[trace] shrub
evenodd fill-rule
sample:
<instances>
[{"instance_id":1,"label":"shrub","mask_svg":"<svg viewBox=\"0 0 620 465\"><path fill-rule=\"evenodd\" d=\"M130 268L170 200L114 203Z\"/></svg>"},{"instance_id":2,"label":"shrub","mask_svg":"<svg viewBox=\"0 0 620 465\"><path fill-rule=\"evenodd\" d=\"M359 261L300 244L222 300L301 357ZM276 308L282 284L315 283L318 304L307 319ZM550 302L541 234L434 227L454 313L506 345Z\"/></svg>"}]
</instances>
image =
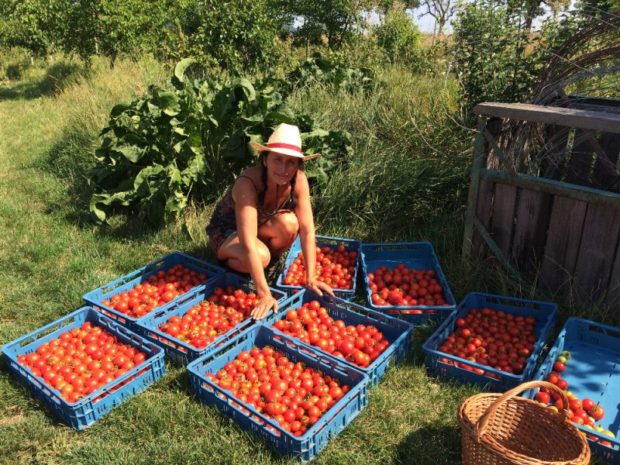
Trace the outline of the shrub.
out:
<instances>
[{"instance_id":1,"label":"shrub","mask_svg":"<svg viewBox=\"0 0 620 465\"><path fill-rule=\"evenodd\" d=\"M391 63L402 62L409 64L413 64L420 59L420 43L421 35L417 27L412 20L407 14L403 4L396 3L386 15L382 24L376 27L375 32L378 44L384 51L387 58Z\"/></svg>"},{"instance_id":2,"label":"shrub","mask_svg":"<svg viewBox=\"0 0 620 465\"><path fill-rule=\"evenodd\" d=\"M299 125L305 149L309 152L319 152L322 156L308 168L307 174L312 184L324 184L330 172L345 164L351 151L349 136L346 132L322 130L309 115L293 113L285 104L280 82L269 79L252 83L245 78L196 80L190 84L184 77L185 68L193 62L186 59L177 65L173 79L175 89L169 90L154 86L150 87L147 95L128 104L118 105L112 110L108 126L101 132L101 145L96 152L97 165L91 174L98 191L91 198L91 212L102 222L113 209L137 210L150 223L156 224L183 211L191 198L214 200L242 169L255 162L256 156L249 148L249 141L263 142L277 124L284 122Z\"/></svg>"}]
</instances>

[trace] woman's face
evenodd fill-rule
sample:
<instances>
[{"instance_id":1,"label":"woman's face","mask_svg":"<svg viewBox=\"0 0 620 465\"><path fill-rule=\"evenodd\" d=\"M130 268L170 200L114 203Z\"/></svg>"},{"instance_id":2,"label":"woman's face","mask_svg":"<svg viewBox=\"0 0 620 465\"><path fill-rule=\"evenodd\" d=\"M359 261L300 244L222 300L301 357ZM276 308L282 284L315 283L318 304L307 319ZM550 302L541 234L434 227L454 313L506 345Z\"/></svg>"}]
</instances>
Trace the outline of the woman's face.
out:
<instances>
[{"instance_id":1,"label":"woman's face","mask_svg":"<svg viewBox=\"0 0 620 465\"><path fill-rule=\"evenodd\" d=\"M299 158L288 156L273 152L269 152L263 161L267 169L268 179L273 182L279 185L285 185L289 183L298 170L300 162Z\"/></svg>"}]
</instances>

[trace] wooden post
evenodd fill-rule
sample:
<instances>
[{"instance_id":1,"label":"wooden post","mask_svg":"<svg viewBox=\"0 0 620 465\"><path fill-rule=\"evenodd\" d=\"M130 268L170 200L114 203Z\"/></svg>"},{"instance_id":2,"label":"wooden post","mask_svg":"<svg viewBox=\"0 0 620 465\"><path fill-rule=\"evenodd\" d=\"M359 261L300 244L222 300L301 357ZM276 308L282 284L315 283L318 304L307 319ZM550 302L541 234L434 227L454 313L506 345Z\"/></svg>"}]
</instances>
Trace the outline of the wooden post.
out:
<instances>
[{"instance_id":1,"label":"wooden post","mask_svg":"<svg viewBox=\"0 0 620 465\"><path fill-rule=\"evenodd\" d=\"M476 208L479 192L480 174L486 159L486 141L484 133L486 128L487 121L486 117L479 116L473 154L473 162L468 201L468 206L464 230L464 236L462 252L462 257L464 261L468 261L471 255L474 227L474 219L476 215Z\"/></svg>"}]
</instances>

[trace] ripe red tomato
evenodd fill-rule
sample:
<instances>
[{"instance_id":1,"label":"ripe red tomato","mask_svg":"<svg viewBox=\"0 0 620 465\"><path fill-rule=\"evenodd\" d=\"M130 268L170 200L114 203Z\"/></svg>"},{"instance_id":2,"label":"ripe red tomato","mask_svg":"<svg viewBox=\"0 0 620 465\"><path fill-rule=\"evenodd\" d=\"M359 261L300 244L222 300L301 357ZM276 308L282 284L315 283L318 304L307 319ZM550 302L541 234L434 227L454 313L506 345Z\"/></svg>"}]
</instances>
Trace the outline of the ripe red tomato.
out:
<instances>
[{"instance_id":1,"label":"ripe red tomato","mask_svg":"<svg viewBox=\"0 0 620 465\"><path fill-rule=\"evenodd\" d=\"M589 398L584 398L582 401L582 408L586 411L590 411L594 406L595 405L593 401Z\"/></svg>"},{"instance_id":2,"label":"ripe red tomato","mask_svg":"<svg viewBox=\"0 0 620 465\"><path fill-rule=\"evenodd\" d=\"M217 288L209 297L199 304L189 309L185 314L172 316L158 328L163 332L197 348L204 348L214 341L219 335L225 333L249 317L251 311L259 300L254 292L246 293L241 289L235 289L229 286L225 289Z\"/></svg>"},{"instance_id":3,"label":"ripe red tomato","mask_svg":"<svg viewBox=\"0 0 620 465\"><path fill-rule=\"evenodd\" d=\"M160 270L148 277L146 281L138 284L128 291L124 291L102 301L104 305L111 307L120 312L134 318L139 318L149 313L158 307L170 301L194 287L204 282L209 277L205 274L197 272L179 264L173 266L166 270Z\"/></svg>"},{"instance_id":4,"label":"ripe red tomato","mask_svg":"<svg viewBox=\"0 0 620 465\"><path fill-rule=\"evenodd\" d=\"M63 333L57 338L47 342L38 347L36 351L26 355L18 357L18 362L30 368L34 375L50 388L58 390L62 398L69 403L73 403L114 380L148 358L145 354L126 344L119 342L116 337L99 327L94 326L89 322L85 322L82 326ZM135 358L131 361L128 357Z\"/></svg>"},{"instance_id":5,"label":"ripe red tomato","mask_svg":"<svg viewBox=\"0 0 620 465\"><path fill-rule=\"evenodd\" d=\"M437 306L446 305L442 287L436 278L434 270L416 270L408 268L406 264L400 263L393 269L382 266L367 275L372 294L371 298L373 303L378 306L403 306L407 307L424 306Z\"/></svg>"},{"instance_id":6,"label":"ripe red tomato","mask_svg":"<svg viewBox=\"0 0 620 465\"><path fill-rule=\"evenodd\" d=\"M302 362L294 363L283 354L276 352L271 346L261 348L255 347L248 352L240 352L236 359L225 365L223 369L214 374L207 372L206 377L230 393L240 401L251 405L263 414L272 418L286 431L297 436L302 435L310 427L318 421L321 416L349 391L349 386L340 384L330 377L316 370L306 367ZM240 372L244 366L259 366L253 374L255 378L253 382L249 379L248 372ZM258 361L273 363L270 369Z\"/></svg>"},{"instance_id":7,"label":"ripe red tomato","mask_svg":"<svg viewBox=\"0 0 620 465\"><path fill-rule=\"evenodd\" d=\"M527 364L528 357L532 353L536 339L534 333L536 320L515 316L507 312L497 311L490 308L472 308L467 314L455 321L454 331L442 343L438 350L446 353L511 373L522 373ZM493 374L459 361L457 366L470 371L488 376Z\"/></svg>"},{"instance_id":8,"label":"ripe red tomato","mask_svg":"<svg viewBox=\"0 0 620 465\"><path fill-rule=\"evenodd\" d=\"M553 370L556 372L560 373L564 371L565 369L565 364L561 362L557 361L556 361L553 366Z\"/></svg>"},{"instance_id":9,"label":"ripe red tomato","mask_svg":"<svg viewBox=\"0 0 620 465\"><path fill-rule=\"evenodd\" d=\"M344 321L333 319L326 308L322 307L319 301L313 300L296 309L289 310L285 318L275 323L275 328L334 355L345 359L362 367L367 367L383 352L387 349L390 343L376 327L361 325L346 325ZM294 317L289 317L292 311Z\"/></svg>"},{"instance_id":10,"label":"ripe red tomato","mask_svg":"<svg viewBox=\"0 0 620 465\"><path fill-rule=\"evenodd\" d=\"M317 247L316 252L316 265L315 274L318 280L328 284L335 289L340 289L349 290L353 288L353 278L357 262L357 252L353 251L347 251L346 246L341 243L335 249L328 247ZM293 263L289 267L286 275L284 279L284 284L292 286L304 286L306 283L306 270L302 253L299 252Z\"/></svg>"}]
</instances>

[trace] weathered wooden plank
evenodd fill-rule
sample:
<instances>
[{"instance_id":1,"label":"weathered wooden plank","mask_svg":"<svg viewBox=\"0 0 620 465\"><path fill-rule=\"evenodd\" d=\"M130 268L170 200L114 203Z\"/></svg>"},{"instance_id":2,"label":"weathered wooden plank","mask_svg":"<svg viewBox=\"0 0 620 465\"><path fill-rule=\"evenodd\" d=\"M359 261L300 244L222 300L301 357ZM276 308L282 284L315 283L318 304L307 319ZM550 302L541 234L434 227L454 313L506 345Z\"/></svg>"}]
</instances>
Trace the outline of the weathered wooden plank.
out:
<instances>
[{"instance_id":1,"label":"weathered wooden plank","mask_svg":"<svg viewBox=\"0 0 620 465\"><path fill-rule=\"evenodd\" d=\"M490 117L508 118L518 120L544 123L612 133L620 133L620 114L596 111L536 105L532 104L484 102L474 107L474 112L478 115Z\"/></svg>"},{"instance_id":2,"label":"weathered wooden plank","mask_svg":"<svg viewBox=\"0 0 620 465\"><path fill-rule=\"evenodd\" d=\"M608 286L608 293L606 297L605 303L614 310L618 310L620 307L620 249L617 247L614 263L612 269L610 278Z\"/></svg>"},{"instance_id":3,"label":"weathered wooden plank","mask_svg":"<svg viewBox=\"0 0 620 465\"><path fill-rule=\"evenodd\" d=\"M514 268L499 248L497 244L486 229L477 218L474 221L474 225L477 231L485 242L488 247L493 254L493 256L508 272L514 280L521 284L524 284L519 272Z\"/></svg>"},{"instance_id":4,"label":"weathered wooden plank","mask_svg":"<svg viewBox=\"0 0 620 465\"><path fill-rule=\"evenodd\" d=\"M532 271L540 261L543 254L552 200L552 195L523 188L518 196L518 203L516 209L516 218L511 251L511 259L520 271Z\"/></svg>"},{"instance_id":5,"label":"weathered wooden plank","mask_svg":"<svg viewBox=\"0 0 620 465\"><path fill-rule=\"evenodd\" d=\"M566 149L569 133L573 129L555 125L550 125L545 127L546 145L546 150L542 157L540 165L540 176L551 179L560 180L565 168Z\"/></svg>"},{"instance_id":6,"label":"weathered wooden plank","mask_svg":"<svg viewBox=\"0 0 620 465\"><path fill-rule=\"evenodd\" d=\"M587 206L586 202L555 195L553 199L542 264L540 271L542 284L553 291L561 291L567 288L574 272L581 240Z\"/></svg>"},{"instance_id":7,"label":"weathered wooden plank","mask_svg":"<svg viewBox=\"0 0 620 465\"><path fill-rule=\"evenodd\" d=\"M600 141L600 145L607 155L608 159L614 164L617 164L618 159L620 155L620 134L609 134L605 133L601 135Z\"/></svg>"},{"instance_id":8,"label":"weathered wooden plank","mask_svg":"<svg viewBox=\"0 0 620 465\"><path fill-rule=\"evenodd\" d=\"M486 163L482 167L498 169L501 167L501 160L503 157L497 150L497 145L491 144L488 138L489 134L494 139L501 136L503 123L502 119L498 118L492 118L487 121L486 130L483 134L485 135L485 139ZM500 146L500 152L502 149Z\"/></svg>"},{"instance_id":9,"label":"weathered wooden plank","mask_svg":"<svg viewBox=\"0 0 620 465\"><path fill-rule=\"evenodd\" d=\"M498 183L495 187L495 191L493 213L490 230L491 235L506 258L509 257L514 221L514 216L517 193L517 189L513 186L506 184Z\"/></svg>"},{"instance_id":10,"label":"weathered wooden plank","mask_svg":"<svg viewBox=\"0 0 620 465\"><path fill-rule=\"evenodd\" d=\"M575 132L575 143L571 151L570 158L567 164L564 181L568 183L589 186L590 184L590 175L594 160L594 150L588 138L588 133L580 130Z\"/></svg>"},{"instance_id":11,"label":"weathered wooden plank","mask_svg":"<svg viewBox=\"0 0 620 465\"><path fill-rule=\"evenodd\" d=\"M572 185L567 183L523 174L518 174L514 175L505 172L494 170L482 170L480 174L484 178L492 181L530 189L570 198L599 205L607 205L613 207L620 208L620 194L583 186Z\"/></svg>"},{"instance_id":12,"label":"weathered wooden plank","mask_svg":"<svg viewBox=\"0 0 620 465\"><path fill-rule=\"evenodd\" d=\"M485 165L487 153L486 147L486 141L484 135L484 131L487 124L487 119L483 117L478 118L477 132L474 144L472 170L468 196L468 204L465 221L463 238L462 253L462 259L465 261L469 260L471 254L474 231L474 222L476 215L476 207L478 195L480 176L481 171Z\"/></svg>"},{"instance_id":13,"label":"weathered wooden plank","mask_svg":"<svg viewBox=\"0 0 620 465\"><path fill-rule=\"evenodd\" d=\"M620 230L620 209L597 205L588 205L580 246L574 273L576 287L581 296L596 298L603 294L607 288L613 263Z\"/></svg>"},{"instance_id":14,"label":"weathered wooden plank","mask_svg":"<svg viewBox=\"0 0 620 465\"><path fill-rule=\"evenodd\" d=\"M601 134L599 141L599 146L593 172L593 187L607 190L620 191L620 182L616 167L620 150L620 135L616 134Z\"/></svg>"},{"instance_id":15,"label":"weathered wooden plank","mask_svg":"<svg viewBox=\"0 0 620 465\"><path fill-rule=\"evenodd\" d=\"M492 213L495 185L491 182L485 179L481 179L480 182L476 213L477 218L487 231L489 230ZM474 230L473 243L472 250L475 255L482 259L486 258L488 249L485 245L485 242L477 230Z\"/></svg>"}]
</instances>

